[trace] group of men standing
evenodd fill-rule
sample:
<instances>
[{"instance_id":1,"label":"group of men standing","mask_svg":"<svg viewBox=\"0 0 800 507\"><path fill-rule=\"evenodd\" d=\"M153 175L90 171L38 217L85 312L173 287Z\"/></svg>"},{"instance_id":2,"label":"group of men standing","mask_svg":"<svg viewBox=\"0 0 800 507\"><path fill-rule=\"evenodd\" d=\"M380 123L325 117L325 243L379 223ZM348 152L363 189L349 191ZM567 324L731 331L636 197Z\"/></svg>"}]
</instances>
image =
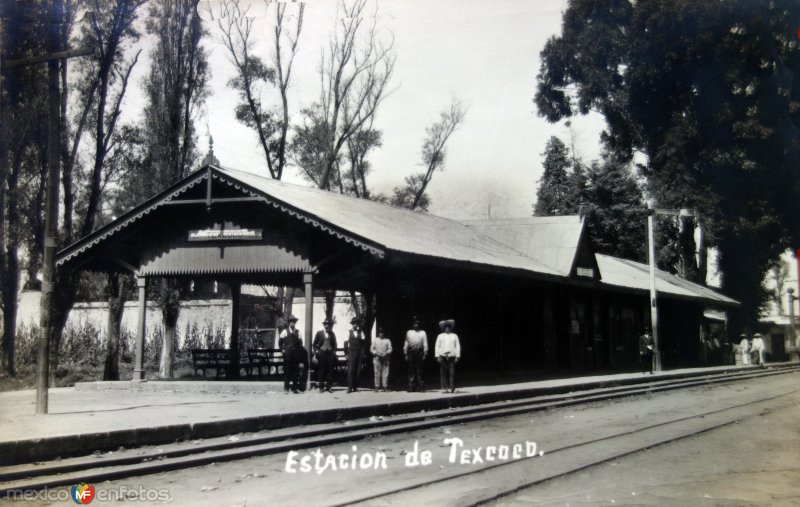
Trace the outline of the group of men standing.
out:
<instances>
[{"instance_id":1,"label":"group of men standing","mask_svg":"<svg viewBox=\"0 0 800 507\"><path fill-rule=\"evenodd\" d=\"M766 367L765 358L766 349L763 337L760 333L754 333L752 341L748 340L747 335L743 334L740 335L739 351L741 354L743 365L757 364L762 367Z\"/></svg>"},{"instance_id":2,"label":"group of men standing","mask_svg":"<svg viewBox=\"0 0 800 507\"><path fill-rule=\"evenodd\" d=\"M297 393L302 389L300 364L307 363L307 353L302 344L299 331L296 327L297 317L291 315L287 320L287 327L280 333L279 348L283 351L284 363L284 391ZM337 337L332 329L334 322L326 318L323 322L323 330L317 331L312 344L313 361L316 365L319 393L332 392L332 377L337 360L336 351L338 347ZM454 332L455 321L449 318L438 323L442 332L437 336L434 353L439 364L442 392L455 392L455 365L460 357L460 340ZM424 391L423 364L429 350L427 334L421 327L419 318L413 317L412 328L407 331L402 352L408 364L409 379L408 392ZM347 393L358 391L360 373L367 356L367 342L363 329L363 319L357 315L351 321L351 328L343 347L347 365ZM393 351L392 344L382 328L378 327L376 336L371 342L369 349L373 362L375 391L388 391L390 364Z\"/></svg>"}]
</instances>

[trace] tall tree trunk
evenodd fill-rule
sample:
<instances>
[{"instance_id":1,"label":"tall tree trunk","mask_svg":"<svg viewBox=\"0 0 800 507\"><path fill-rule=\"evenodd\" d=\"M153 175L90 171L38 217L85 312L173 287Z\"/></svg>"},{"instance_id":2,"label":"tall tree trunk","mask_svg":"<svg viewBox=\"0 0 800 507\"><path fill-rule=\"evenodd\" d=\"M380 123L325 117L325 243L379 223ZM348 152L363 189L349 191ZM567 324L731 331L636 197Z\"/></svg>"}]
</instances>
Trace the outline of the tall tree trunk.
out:
<instances>
[{"instance_id":1,"label":"tall tree trunk","mask_svg":"<svg viewBox=\"0 0 800 507\"><path fill-rule=\"evenodd\" d=\"M2 246L5 242L5 194L3 184L5 178L1 166L0 169L0 198L0 280L5 280L7 276L6 269L5 252ZM10 335L5 329L5 312L3 312L4 324L2 338L0 345L0 371L3 370L10 374L8 366L9 364L13 367L13 361L9 362L7 348L9 347L8 340ZM0 302L5 302L6 299L2 292L2 287L0 283ZM2 135L0 135L0 145L3 143ZM1 146L0 147L0 158L3 150Z\"/></svg>"},{"instance_id":2,"label":"tall tree trunk","mask_svg":"<svg viewBox=\"0 0 800 507\"><path fill-rule=\"evenodd\" d=\"M698 280L699 272L696 261L695 254L696 247L694 237L694 222L691 218L679 217L679 235L678 240L679 244L680 266L680 275L686 279L695 282L703 283L704 281Z\"/></svg>"},{"instance_id":3,"label":"tall tree trunk","mask_svg":"<svg viewBox=\"0 0 800 507\"><path fill-rule=\"evenodd\" d=\"M325 290L325 311L326 319L333 319L333 314L335 302L336 291L332 290Z\"/></svg>"},{"instance_id":4,"label":"tall tree trunk","mask_svg":"<svg viewBox=\"0 0 800 507\"><path fill-rule=\"evenodd\" d=\"M296 292L296 288L292 287L286 287L285 294L285 298L283 302L283 316L287 317L292 314L293 308L293 300L295 296Z\"/></svg>"},{"instance_id":5,"label":"tall tree trunk","mask_svg":"<svg viewBox=\"0 0 800 507\"><path fill-rule=\"evenodd\" d=\"M119 350L121 325L124 308L126 288L128 277L124 275L109 274L107 278L108 282L108 316L107 339L106 354L103 380L119 380Z\"/></svg>"},{"instance_id":6,"label":"tall tree trunk","mask_svg":"<svg viewBox=\"0 0 800 507\"><path fill-rule=\"evenodd\" d=\"M19 283L19 273L18 269L9 269L3 280L2 289L3 327L2 344L4 363L3 367L5 371L10 377L16 375L15 362L16 329L17 317L17 290Z\"/></svg>"},{"instance_id":7,"label":"tall tree trunk","mask_svg":"<svg viewBox=\"0 0 800 507\"><path fill-rule=\"evenodd\" d=\"M173 367L174 353L177 335L177 325L180 309L180 292L177 285L178 282L163 278L161 284L162 295L161 308L164 327L164 333L160 358L159 373L159 378L166 379L174 377Z\"/></svg>"},{"instance_id":8,"label":"tall tree trunk","mask_svg":"<svg viewBox=\"0 0 800 507\"><path fill-rule=\"evenodd\" d=\"M15 375L15 353L17 309L17 295L19 287L19 264L18 249L20 237L20 219L18 205L18 184L21 167L21 154L17 153L6 181L5 224L6 242L4 256L5 263L2 284L3 312L3 351L6 362L6 372L11 376Z\"/></svg>"},{"instance_id":9,"label":"tall tree trunk","mask_svg":"<svg viewBox=\"0 0 800 507\"><path fill-rule=\"evenodd\" d=\"M51 314L50 357L50 365L51 381L50 385L54 385L52 376L58 369L60 362L61 344L63 340L63 333L71 310L74 304L78 282L78 276L74 273L68 273L65 272L57 274L53 296Z\"/></svg>"}]
</instances>

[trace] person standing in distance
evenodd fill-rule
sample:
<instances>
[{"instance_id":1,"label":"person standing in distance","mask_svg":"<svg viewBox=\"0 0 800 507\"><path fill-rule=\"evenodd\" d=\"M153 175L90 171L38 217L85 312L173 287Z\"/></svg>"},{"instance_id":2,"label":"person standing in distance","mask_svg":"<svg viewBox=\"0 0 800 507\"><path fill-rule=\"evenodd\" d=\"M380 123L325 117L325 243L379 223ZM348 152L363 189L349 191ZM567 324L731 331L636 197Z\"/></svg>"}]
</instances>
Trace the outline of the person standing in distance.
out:
<instances>
[{"instance_id":1,"label":"person standing in distance","mask_svg":"<svg viewBox=\"0 0 800 507\"><path fill-rule=\"evenodd\" d=\"M388 381L391 355L392 353L392 347L390 339L386 337L383 328L378 327L376 337L371 344L370 351L373 356L374 376L374 383L375 393L382 389L385 393L388 389Z\"/></svg>"},{"instance_id":2,"label":"person standing in distance","mask_svg":"<svg viewBox=\"0 0 800 507\"><path fill-rule=\"evenodd\" d=\"M767 367L766 366L765 361L765 344L763 340L763 336L759 333L755 333L753 337L751 349L752 350L753 360L763 368Z\"/></svg>"},{"instance_id":3,"label":"person standing in distance","mask_svg":"<svg viewBox=\"0 0 800 507\"><path fill-rule=\"evenodd\" d=\"M438 335L435 345L435 356L440 365L440 376L442 393L455 392L455 387L454 381L455 375L455 365L458 361L460 357L460 344L458 336L453 331L455 323L453 319L444 320L439 323L440 328L443 332Z\"/></svg>"},{"instance_id":4,"label":"person standing in distance","mask_svg":"<svg viewBox=\"0 0 800 507\"><path fill-rule=\"evenodd\" d=\"M408 364L409 385L408 390L409 392L425 390L422 375L422 369L423 361L428 352L428 340L426 332L420 328L420 320L415 316L412 320L412 329L407 331L404 344L404 355Z\"/></svg>"},{"instance_id":5,"label":"person standing in distance","mask_svg":"<svg viewBox=\"0 0 800 507\"><path fill-rule=\"evenodd\" d=\"M644 332L640 337L639 342L639 351L642 370L643 375L649 369L651 375L653 372L653 362L654 340L651 333L650 327L645 327Z\"/></svg>"},{"instance_id":6,"label":"person standing in distance","mask_svg":"<svg viewBox=\"0 0 800 507\"><path fill-rule=\"evenodd\" d=\"M300 338L300 334L296 326L298 319L295 315L290 315L287 319L288 324L286 329L282 331L279 337L279 348L283 351L284 369L284 391L287 395L291 387L292 393L298 393L299 385L299 368L301 349L302 344Z\"/></svg>"},{"instance_id":7,"label":"person standing in distance","mask_svg":"<svg viewBox=\"0 0 800 507\"><path fill-rule=\"evenodd\" d=\"M739 348L743 365L751 365L751 353L750 342L745 334L741 334L740 337L741 339L739 344Z\"/></svg>"},{"instance_id":8,"label":"person standing in distance","mask_svg":"<svg viewBox=\"0 0 800 507\"><path fill-rule=\"evenodd\" d=\"M331 380L333 369L336 359L337 340L335 334L332 330L333 321L326 318L323 322L324 329L316 333L312 348L317 360L317 377L319 385L319 392L322 393L325 391L332 392L331 387Z\"/></svg>"},{"instance_id":9,"label":"person standing in distance","mask_svg":"<svg viewBox=\"0 0 800 507\"><path fill-rule=\"evenodd\" d=\"M349 337L344 346L345 354L347 358L348 392L358 391L358 384L360 373L361 365L364 358L366 346L362 329L361 331L362 320L358 315L351 320L352 328L349 333Z\"/></svg>"}]
</instances>

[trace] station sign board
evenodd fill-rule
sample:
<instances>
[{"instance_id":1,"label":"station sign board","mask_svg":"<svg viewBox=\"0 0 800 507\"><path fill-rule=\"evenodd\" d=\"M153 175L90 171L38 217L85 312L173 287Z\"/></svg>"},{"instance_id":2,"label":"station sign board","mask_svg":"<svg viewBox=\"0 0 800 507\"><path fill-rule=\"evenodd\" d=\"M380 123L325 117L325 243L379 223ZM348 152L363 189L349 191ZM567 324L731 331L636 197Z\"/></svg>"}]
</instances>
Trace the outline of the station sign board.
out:
<instances>
[{"instance_id":1,"label":"station sign board","mask_svg":"<svg viewBox=\"0 0 800 507\"><path fill-rule=\"evenodd\" d=\"M263 239L263 230L250 228L241 227L229 222L215 224L211 227L203 229L190 230L188 236L188 241L192 242L213 241L246 241L259 240Z\"/></svg>"}]
</instances>

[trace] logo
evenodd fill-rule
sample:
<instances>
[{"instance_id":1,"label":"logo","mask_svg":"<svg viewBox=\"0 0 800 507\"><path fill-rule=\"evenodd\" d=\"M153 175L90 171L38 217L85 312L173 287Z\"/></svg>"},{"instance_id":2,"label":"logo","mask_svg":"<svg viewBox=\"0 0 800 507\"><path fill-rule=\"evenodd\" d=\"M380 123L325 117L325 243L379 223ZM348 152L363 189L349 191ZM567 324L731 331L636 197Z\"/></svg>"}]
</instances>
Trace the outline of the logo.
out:
<instances>
[{"instance_id":1,"label":"logo","mask_svg":"<svg viewBox=\"0 0 800 507\"><path fill-rule=\"evenodd\" d=\"M91 485L86 483L82 483L76 485L71 488L71 496L75 503L80 504L88 504L92 502L95 496L95 488Z\"/></svg>"}]
</instances>

